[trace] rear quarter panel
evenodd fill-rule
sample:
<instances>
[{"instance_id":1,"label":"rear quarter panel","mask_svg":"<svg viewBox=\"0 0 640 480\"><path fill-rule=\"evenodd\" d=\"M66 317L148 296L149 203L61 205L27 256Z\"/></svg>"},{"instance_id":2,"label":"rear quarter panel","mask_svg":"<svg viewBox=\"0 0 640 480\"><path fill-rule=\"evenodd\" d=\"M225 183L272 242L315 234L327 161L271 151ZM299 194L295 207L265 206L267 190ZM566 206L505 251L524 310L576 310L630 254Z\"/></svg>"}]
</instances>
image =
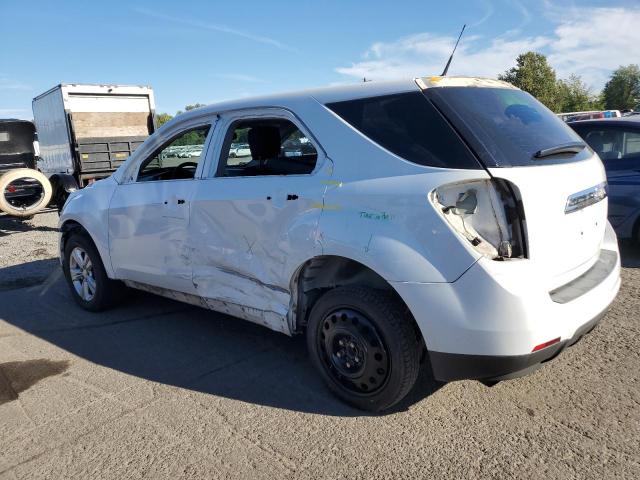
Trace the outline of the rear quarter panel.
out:
<instances>
[{"instance_id":1,"label":"rear quarter panel","mask_svg":"<svg viewBox=\"0 0 640 480\"><path fill-rule=\"evenodd\" d=\"M485 170L461 170L426 167L411 163L391 153L374 143L320 104L308 105L309 127L315 134L333 162L334 170L325 195L318 235L325 255L335 255L353 259L371 268L388 281L425 282L445 282L454 281L479 258L479 254L465 245L436 211L428 196L431 191L440 185L474 179L489 179Z\"/></svg>"}]
</instances>

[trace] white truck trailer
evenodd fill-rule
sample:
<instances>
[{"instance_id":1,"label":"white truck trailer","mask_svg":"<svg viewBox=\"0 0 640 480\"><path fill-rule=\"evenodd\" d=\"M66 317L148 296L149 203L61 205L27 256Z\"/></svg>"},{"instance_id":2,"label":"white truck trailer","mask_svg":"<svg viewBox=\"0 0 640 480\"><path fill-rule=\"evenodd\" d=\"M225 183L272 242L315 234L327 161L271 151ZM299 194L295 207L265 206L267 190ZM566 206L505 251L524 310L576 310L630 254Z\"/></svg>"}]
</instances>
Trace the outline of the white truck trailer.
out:
<instances>
[{"instance_id":1,"label":"white truck trailer","mask_svg":"<svg viewBox=\"0 0 640 480\"><path fill-rule=\"evenodd\" d=\"M61 208L69 192L82 187L95 180L109 176L155 129L155 107L153 89L147 86L81 84L59 84L33 99L32 108L40 146L40 156L37 167L51 181L54 202Z\"/></svg>"}]
</instances>

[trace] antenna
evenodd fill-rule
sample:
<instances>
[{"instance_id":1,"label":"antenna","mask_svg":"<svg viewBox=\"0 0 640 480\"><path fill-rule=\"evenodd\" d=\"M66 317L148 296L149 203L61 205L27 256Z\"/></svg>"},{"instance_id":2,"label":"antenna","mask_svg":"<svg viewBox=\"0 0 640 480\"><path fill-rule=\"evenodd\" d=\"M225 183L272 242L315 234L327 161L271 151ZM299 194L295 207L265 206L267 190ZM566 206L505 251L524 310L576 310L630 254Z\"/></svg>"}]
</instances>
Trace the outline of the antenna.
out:
<instances>
[{"instance_id":1,"label":"antenna","mask_svg":"<svg viewBox=\"0 0 640 480\"><path fill-rule=\"evenodd\" d=\"M466 27L466 24L464 24L457 40L452 53L450 57L449 58L444 70L441 75L442 76L446 76L456 50L459 42L461 38Z\"/></svg>"}]
</instances>

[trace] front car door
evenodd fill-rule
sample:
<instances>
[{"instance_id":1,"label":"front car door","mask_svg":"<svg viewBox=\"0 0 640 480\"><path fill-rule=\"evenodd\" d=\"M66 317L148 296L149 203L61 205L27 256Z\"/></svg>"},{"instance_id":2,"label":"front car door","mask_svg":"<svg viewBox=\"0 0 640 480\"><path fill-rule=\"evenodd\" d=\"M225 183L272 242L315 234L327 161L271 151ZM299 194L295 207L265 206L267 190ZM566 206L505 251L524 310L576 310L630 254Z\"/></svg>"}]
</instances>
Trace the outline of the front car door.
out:
<instances>
[{"instance_id":1,"label":"front car door","mask_svg":"<svg viewBox=\"0 0 640 480\"><path fill-rule=\"evenodd\" d=\"M229 313L283 332L289 332L286 318L290 300L290 280L296 268L306 259L321 251L317 228L322 210L328 207L323 204L324 193L330 182L333 166L317 142L299 119L289 112L281 109L264 109L224 115L220 121L214 156L219 162L212 164L209 176L199 182L192 204L189 241L193 254L193 281L197 292L213 309Z\"/></svg>"},{"instance_id":2,"label":"front car door","mask_svg":"<svg viewBox=\"0 0 640 480\"><path fill-rule=\"evenodd\" d=\"M201 174L203 162L213 131L214 121L208 118L202 118L175 127L164 135L162 143L150 153L138 160L130 177L117 187L110 204L109 215L109 242L112 265L118 278L143 284L189 293L194 291L191 275L190 255L186 243L190 212L190 204L196 189L197 179Z\"/></svg>"}]
</instances>

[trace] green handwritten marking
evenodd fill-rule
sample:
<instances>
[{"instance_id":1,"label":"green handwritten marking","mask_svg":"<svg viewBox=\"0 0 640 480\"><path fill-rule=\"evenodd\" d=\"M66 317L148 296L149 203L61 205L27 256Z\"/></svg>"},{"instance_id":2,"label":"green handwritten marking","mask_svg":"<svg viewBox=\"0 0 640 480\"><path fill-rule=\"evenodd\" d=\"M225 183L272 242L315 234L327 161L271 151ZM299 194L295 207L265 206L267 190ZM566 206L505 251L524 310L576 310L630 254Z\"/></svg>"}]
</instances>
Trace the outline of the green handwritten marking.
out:
<instances>
[{"instance_id":1,"label":"green handwritten marking","mask_svg":"<svg viewBox=\"0 0 640 480\"><path fill-rule=\"evenodd\" d=\"M394 219L394 215L392 215L386 212L370 212L360 211L359 214L360 218L364 218L372 220L385 221L389 221Z\"/></svg>"},{"instance_id":2,"label":"green handwritten marking","mask_svg":"<svg viewBox=\"0 0 640 480\"><path fill-rule=\"evenodd\" d=\"M339 187L343 186L341 181L333 180L325 180L320 183L327 185L335 185Z\"/></svg>"}]
</instances>

